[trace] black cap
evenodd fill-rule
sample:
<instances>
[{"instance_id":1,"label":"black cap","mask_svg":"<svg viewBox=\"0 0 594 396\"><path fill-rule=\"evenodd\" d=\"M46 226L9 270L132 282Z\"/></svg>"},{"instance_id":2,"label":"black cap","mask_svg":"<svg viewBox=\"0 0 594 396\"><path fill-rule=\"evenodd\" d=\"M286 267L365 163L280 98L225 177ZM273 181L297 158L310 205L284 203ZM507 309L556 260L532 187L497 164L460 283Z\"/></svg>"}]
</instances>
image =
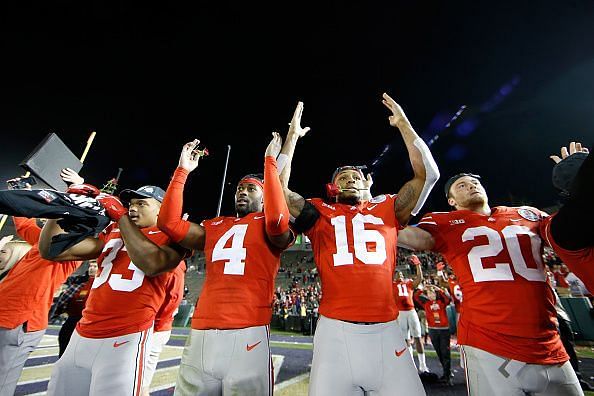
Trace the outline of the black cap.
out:
<instances>
[{"instance_id":1,"label":"black cap","mask_svg":"<svg viewBox=\"0 0 594 396\"><path fill-rule=\"evenodd\" d=\"M480 180L481 179L480 175L478 175L470 173L460 173L451 177L447 180L445 185L444 187L446 198L449 198L449 191L452 185L459 179L466 176L473 177Z\"/></svg>"},{"instance_id":2,"label":"black cap","mask_svg":"<svg viewBox=\"0 0 594 396\"><path fill-rule=\"evenodd\" d=\"M153 198L162 203L165 193L165 191L159 187L155 186L148 185L140 187L136 190L126 189L121 192L119 196L123 203L129 204L130 200L134 198Z\"/></svg>"}]
</instances>

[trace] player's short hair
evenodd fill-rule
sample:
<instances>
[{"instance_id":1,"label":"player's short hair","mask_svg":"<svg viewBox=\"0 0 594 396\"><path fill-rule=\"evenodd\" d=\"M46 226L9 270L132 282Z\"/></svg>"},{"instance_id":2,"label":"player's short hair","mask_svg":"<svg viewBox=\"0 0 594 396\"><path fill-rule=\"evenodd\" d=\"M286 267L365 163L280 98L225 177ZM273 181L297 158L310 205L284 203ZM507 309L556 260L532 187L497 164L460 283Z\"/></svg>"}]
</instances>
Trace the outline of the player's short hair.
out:
<instances>
[{"instance_id":1,"label":"player's short hair","mask_svg":"<svg viewBox=\"0 0 594 396\"><path fill-rule=\"evenodd\" d=\"M362 170L367 168L367 166L365 165L359 165L361 166L353 165L345 165L347 166L342 166L337 168L333 173L331 179L331 183L335 183L335 180L338 175L342 172L348 170L353 170L357 171L360 175L363 180L365 178Z\"/></svg>"},{"instance_id":2,"label":"player's short hair","mask_svg":"<svg viewBox=\"0 0 594 396\"><path fill-rule=\"evenodd\" d=\"M444 187L446 198L450 198L450 190L452 185L459 179L466 176L472 177L480 180L481 176L476 174L470 173L458 173L447 180Z\"/></svg>"}]
</instances>

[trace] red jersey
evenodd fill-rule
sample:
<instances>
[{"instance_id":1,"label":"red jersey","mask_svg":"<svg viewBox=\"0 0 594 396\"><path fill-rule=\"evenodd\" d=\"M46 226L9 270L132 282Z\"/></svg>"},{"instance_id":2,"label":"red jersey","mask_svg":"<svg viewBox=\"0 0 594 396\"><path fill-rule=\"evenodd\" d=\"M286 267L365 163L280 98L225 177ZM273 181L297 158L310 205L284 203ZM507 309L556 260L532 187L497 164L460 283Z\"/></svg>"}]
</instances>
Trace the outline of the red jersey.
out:
<instances>
[{"instance_id":1,"label":"red jersey","mask_svg":"<svg viewBox=\"0 0 594 396\"><path fill-rule=\"evenodd\" d=\"M460 285L456 279L450 279L452 278L448 279L448 284L451 296L454 303L456 312L460 314L460 308L463 300L463 296L462 291Z\"/></svg>"},{"instance_id":2,"label":"red jersey","mask_svg":"<svg viewBox=\"0 0 594 396\"><path fill-rule=\"evenodd\" d=\"M144 272L134 265L127 253L119 228L114 225L100 234L99 238L105 242L104 248L97 261L99 268L98 273L93 282L82 318L77 325L77 331L81 336L89 338L109 338L142 331L152 327L156 313L162 304L166 293L166 285L169 278L169 273L162 274L154 277L146 277ZM169 241L168 236L155 226L139 229L145 236L159 246L166 245Z\"/></svg>"},{"instance_id":3,"label":"red jersey","mask_svg":"<svg viewBox=\"0 0 594 396\"><path fill-rule=\"evenodd\" d=\"M166 294L163 303L156 314L154 326L154 331L158 332L171 330L174 317L182 300L184 291L184 285L186 266L186 262L181 262L174 270L168 273L169 277L166 286Z\"/></svg>"},{"instance_id":4,"label":"red jersey","mask_svg":"<svg viewBox=\"0 0 594 396\"><path fill-rule=\"evenodd\" d=\"M548 283L542 260L542 241L538 232L543 215L535 208L494 207L490 216L464 210L442 213L430 213L421 220L419 227L431 233L435 240L434 250L440 252L451 265L464 292L464 301L458 326L459 344L473 346L494 354L528 363L543 364L558 364L568 360L556 327L555 297Z\"/></svg>"},{"instance_id":5,"label":"red jersey","mask_svg":"<svg viewBox=\"0 0 594 396\"><path fill-rule=\"evenodd\" d=\"M27 322L27 332L31 332L46 329L48 324L48 316L55 292L59 287L80 265L82 261L53 262L42 258L37 246L41 230L36 224L35 219L30 219L14 217L14 221L17 233L33 247L10 270L8 274L0 284L0 328L12 329Z\"/></svg>"},{"instance_id":6,"label":"red jersey","mask_svg":"<svg viewBox=\"0 0 594 396\"><path fill-rule=\"evenodd\" d=\"M411 279L407 279L403 281L399 280L393 282L393 292L395 301L399 311L409 311L414 309L413 296L414 292L413 283Z\"/></svg>"},{"instance_id":7,"label":"red jersey","mask_svg":"<svg viewBox=\"0 0 594 396\"><path fill-rule=\"evenodd\" d=\"M449 328L449 322L447 314L447 307L450 302L450 298L446 296L442 291L436 291L437 299L434 301L427 298L422 298L423 302L423 308L426 314L426 318L427 322L429 328L438 329Z\"/></svg>"},{"instance_id":8,"label":"red jersey","mask_svg":"<svg viewBox=\"0 0 594 396\"><path fill-rule=\"evenodd\" d=\"M592 269L594 266L594 247L590 247L575 251L566 250L557 245L553 238L550 229L550 224L555 214L544 219L541 225L541 233L546 241L560 258L575 275L582 280L586 287L590 291L594 291L594 273Z\"/></svg>"},{"instance_id":9,"label":"red jersey","mask_svg":"<svg viewBox=\"0 0 594 396\"><path fill-rule=\"evenodd\" d=\"M320 314L330 318L347 321L368 322L386 322L394 320L399 314L392 291L392 279L395 267L397 231L400 226L396 218L394 209L395 195L381 195L369 201L365 201L356 206L338 203L328 204L317 198L308 200L319 212L320 216L312 228L305 232L311 241L314 257L322 283L323 295L319 309Z\"/></svg>"},{"instance_id":10,"label":"red jersey","mask_svg":"<svg viewBox=\"0 0 594 396\"><path fill-rule=\"evenodd\" d=\"M281 250L270 244L266 235L264 213L249 213L243 217L219 217L203 221L202 225L207 233L204 250L206 261L206 279L192 319L192 329L234 329L268 325L271 319L274 285L274 281L280 265Z\"/></svg>"}]
</instances>

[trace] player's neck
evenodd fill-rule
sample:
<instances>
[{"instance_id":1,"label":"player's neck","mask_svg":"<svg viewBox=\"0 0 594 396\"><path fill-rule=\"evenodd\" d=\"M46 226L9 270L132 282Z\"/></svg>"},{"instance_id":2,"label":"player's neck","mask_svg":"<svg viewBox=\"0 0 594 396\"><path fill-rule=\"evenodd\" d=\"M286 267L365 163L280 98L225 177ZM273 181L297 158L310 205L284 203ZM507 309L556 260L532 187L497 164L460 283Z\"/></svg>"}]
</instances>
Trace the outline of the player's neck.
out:
<instances>
[{"instance_id":1,"label":"player's neck","mask_svg":"<svg viewBox=\"0 0 594 396\"><path fill-rule=\"evenodd\" d=\"M492 211L489 205L485 202L486 203L477 203L477 204L466 207L457 207L458 210L467 210L480 214L488 216L491 215Z\"/></svg>"}]
</instances>

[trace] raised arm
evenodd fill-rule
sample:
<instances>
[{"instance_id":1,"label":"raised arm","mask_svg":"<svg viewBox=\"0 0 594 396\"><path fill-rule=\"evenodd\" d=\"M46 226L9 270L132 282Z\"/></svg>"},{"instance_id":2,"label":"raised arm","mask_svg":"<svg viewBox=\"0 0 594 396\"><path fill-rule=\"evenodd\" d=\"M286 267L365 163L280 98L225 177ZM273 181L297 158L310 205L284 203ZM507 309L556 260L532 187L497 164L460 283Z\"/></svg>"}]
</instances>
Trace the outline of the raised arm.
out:
<instances>
[{"instance_id":1,"label":"raised arm","mask_svg":"<svg viewBox=\"0 0 594 396\"><path fill-rule=\"evenodd\" d=\"M406 146L414 173L414 177L405 184L398 193L398 198L395 202L395 210L396 216L400 224L406 225L412 215L416 215L420 210L431 190L439 178L439 171L429 149L422 139L417 135L402 109L390 96L384 93L382 103L393 113L389 118L390 125L397 128L400 132Z\"/></svg>"},{"instance_id":2,"label":"raised arm","mask_svg":"<svg viewBox=\"0 0 594 396\"><path fill-rule=\"evenodd\" d=\"M416 274L414 279L413 280L413 289L416 289L423 280L423 274L422 272L421 263L419 259L416 255L412 255L411 257L411 261L415 267L416 269Z\"/></svg>"},{"instance_id":3,"label":"raised arm","mask_svg":"<svg viewBox=\"0 0 594 396\"><path fill-rule=\"evenodd\" d=\"M277 132L273 132L273 137L266 150L265 154L264 177L264 212L266 224L266 233L269 240L275 246L282 249L286 248L293 241L293 235L289 228L289 212L279 178L276 159L281 149L282 141L280 136Z\"/></svg>"},{"instance_id":4,"label":"raised arm","mask_svg":"<svg viewBox=\"0 0 594 396\"><path fill-rule=\"evenodd\" d=\"M103 248L104 244L102 240L90 237L83 240L54 257L49 255L50 247L53 236L66 233L57 223L58 219L48 219L41 231L39 242L39 249L41 256L45 259L56 261L87 260L93 259L99 257Z\"/></svg>"},{"instance_id":5,"label":"raised arm","mask_svg":"<svg viewBox=\"0 0 594 396\"><path fill-rule=\"evenodd\" d=\"M155 276L173 269L178 265L185 255L185 250L174 244L169 246L165 245L159 246L147 238L141 231L130 219L126 214L119 219L118 224L127 252L132 262L148 276Z\"/></svg>"},{"instance_id":6,"label":"raised arm","mask_svg":"<svg viewBox=\"0 0 594 396\"><path fill-rule=\"evenodd\" d=\"M166 233L173 241L186 248L191 249L203 250L205 242L205 231L203 227L197 224L182 219L183 205L183 195L184 187L188 174L197 168L200 156L198 149L199 140L196 139L191 142L187 143L183 146L178 165L164 197L160 210L157 224L160 230Z\"/></svg>"},{"instance_id":7,"label":"raised arm","mask_svg":"<svg viewBox=\"0 0 594 396\"><path fill-rule=\"evenodd\" d=\"M299 216L305 204L305 199L300 195L290 190L288 186L291 170L292 161L297 141L307 133L310 129L309 127L301 128L301 120L303 109L303 102L298 102L297 106L291 121L287 136L279 156L279 161L284 164L283 168L280 174L280 180L286 200L290 214L295 218Z\"/></svg>"},{"instance_id":8,"label":"raised arm","mask_svg":"<svg viewBox=\"0 0 594 396\"><path fill-rule=\"evenodd\" d=\"M403 247L408 249L421 251L428 250L433 250L435 245L435 241L432 235L428 232L417 227L408 226L398 232L397 243L399 247Z\"/></svg>"}]
</instances>

